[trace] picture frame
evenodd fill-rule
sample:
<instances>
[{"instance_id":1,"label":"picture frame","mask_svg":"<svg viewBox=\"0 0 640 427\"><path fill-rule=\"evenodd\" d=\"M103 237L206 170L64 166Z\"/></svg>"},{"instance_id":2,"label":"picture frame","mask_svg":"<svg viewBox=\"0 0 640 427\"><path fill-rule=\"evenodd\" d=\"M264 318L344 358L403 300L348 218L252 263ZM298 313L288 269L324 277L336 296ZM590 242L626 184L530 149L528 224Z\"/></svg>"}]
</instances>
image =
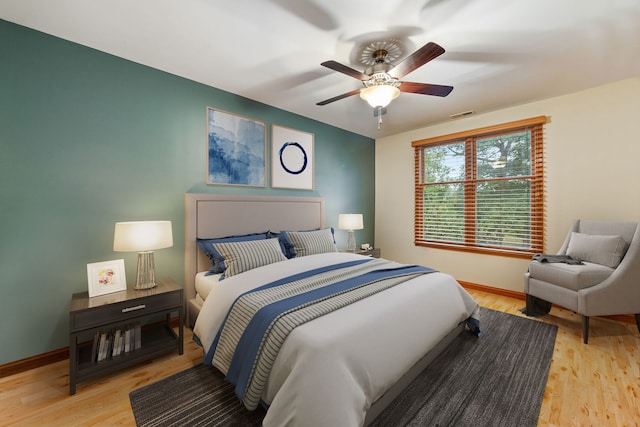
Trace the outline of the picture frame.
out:
<instances>
[{"instance_id":1,"label":"picture frame","mask_svg":"<svg viewBox=\"0 0 640 427\"><path fill-rule=\"evenodd\" d=\"M273 124L272 126L271 149L271 156L272 160L271 169L271 188L281 188L310 190L314 190L314 134Z\"/></svg>"},{"instance_id":2,"label":"picture frame","mask_svg":"<svg viewBox=\"0 0 640 427\"><path fill-rule=\"evenodd\" d=\"M214 185L237 185L257 187L266 187L266 123L262 121L220 110L207 106L207 176L206 183Z\"/></svg>"},{"instance_id":3,"label":"picture frame","mask_svg":"<svg viewBox=\"0 0 640 427\"><path fill-rule=\"evenodd\" d=\"M88 292L90 298L97 296L123 291L127 289L127 283L125 273L124 259L100 262L87 264Z\"/></svg>"}]
</instances>

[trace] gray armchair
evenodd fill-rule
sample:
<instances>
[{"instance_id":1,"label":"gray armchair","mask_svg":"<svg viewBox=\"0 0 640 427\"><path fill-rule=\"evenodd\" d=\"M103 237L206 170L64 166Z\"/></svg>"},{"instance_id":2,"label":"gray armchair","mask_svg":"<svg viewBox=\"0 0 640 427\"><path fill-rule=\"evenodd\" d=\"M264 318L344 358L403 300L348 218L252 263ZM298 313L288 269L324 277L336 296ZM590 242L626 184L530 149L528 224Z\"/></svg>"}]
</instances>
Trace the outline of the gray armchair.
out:
<instances>
[{"instance_id":1,"label":"gray armchair","mask_svg":"<svg viewBox=\"0 0 640 427\"><path fill-rule=\"evenodd\" d=\"M530 263L529 270L524 276L524 289L527 299L527 305L524 311L529 316L542 315L548 313L553 303L583 315L583 342L588 344L589 316L633 314L640 332L640 223L634 222L575 220L558 254L554 256L536 256ZM583 261L578 265L575 260Z\"/></svg>"}]
</instances>

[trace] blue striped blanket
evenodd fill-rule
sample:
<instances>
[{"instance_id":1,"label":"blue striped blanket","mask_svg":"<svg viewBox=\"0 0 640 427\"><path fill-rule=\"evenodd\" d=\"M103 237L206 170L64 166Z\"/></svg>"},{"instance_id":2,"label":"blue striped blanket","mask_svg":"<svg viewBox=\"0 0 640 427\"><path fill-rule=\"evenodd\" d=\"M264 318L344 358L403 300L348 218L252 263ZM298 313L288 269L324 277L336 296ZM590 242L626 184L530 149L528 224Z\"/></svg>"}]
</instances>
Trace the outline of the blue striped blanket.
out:
<instances>
[{"instance_id":1,"label":"blue striped blanket","mask_svg":"<svg viewBox=\"0 0 640 427\"><path fill-rule=\"evenodd\" d=\"M236 395L248 409L255 409L258 405L272 366L288 334L296 327L323 315L418 276L436 271L426 267L411 265L403 265L383 259L366 259L337 264L312 270L281 279L265 285L239 296L230 309L223 324L205 357L205 363L211 363L227 375L227 380L234 384Z\"/></svg>"}]
</instances>

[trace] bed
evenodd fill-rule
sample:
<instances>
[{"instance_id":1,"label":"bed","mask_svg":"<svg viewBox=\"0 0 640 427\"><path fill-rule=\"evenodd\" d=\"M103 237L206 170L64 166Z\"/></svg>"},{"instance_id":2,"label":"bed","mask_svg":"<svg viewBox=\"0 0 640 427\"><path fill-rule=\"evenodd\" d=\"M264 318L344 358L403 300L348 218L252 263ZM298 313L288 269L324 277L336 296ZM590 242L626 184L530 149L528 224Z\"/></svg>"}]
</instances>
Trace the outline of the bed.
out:
<instances>
[{"instance_id":1,"label":"bed","mask_svg":"<svg viewBox=\"0 0 640 427\"><path fill-rule=\"evenodd\" d=\"M250 372L247 386L236 386L239 398L246 392L243 402L250 408L258 402L269 407L263 426L298 425L340 425L351 426L368 425L468 324L478 333L478 306L468 293L449 275L419 266L406 266L382 259L371 259L358 254L320 250L289 259L275 255L278 250L286 251L277 237L284 230L298 230L300 233L285 233L293 239L313 237L317 241L326 242L329 231L324 222L324 202L323 198L275 197L198 194L185 194L185 291L188 307L188 321L204 350L206 363L211 363L234 381ZM269 311L253 295L283 292L288 305L291 288L299 282L304 289L322 292L327 288L348 283L352 287L318 299L331 305L338 301L337 309L303 321L282 338L267 339L259 345L225 321L237 317L242 322L246 312L256 303L255 312ZM212 262L198 246L197 240L264 233L267 237L258 241L215 245L221 251L260 247L260 251L272 253L274 259L255 268L237 267L232 261L223 273L211 271ZM231 358L230 345L256 349L257 353L267 353L267 357L253 359L253 364ZM277 319L285 318L298 309L275 315ZM277 342L277 352L270 353L273 342ZM352 295L353 300L344 303L345 295ZM252 325L254 319L250 318L244 323ZM307 310L315 314L322 309ZM219 274L228 275L221 281ZM248 292L259 287L259 292Z\"/></svg>"}]
</instances>

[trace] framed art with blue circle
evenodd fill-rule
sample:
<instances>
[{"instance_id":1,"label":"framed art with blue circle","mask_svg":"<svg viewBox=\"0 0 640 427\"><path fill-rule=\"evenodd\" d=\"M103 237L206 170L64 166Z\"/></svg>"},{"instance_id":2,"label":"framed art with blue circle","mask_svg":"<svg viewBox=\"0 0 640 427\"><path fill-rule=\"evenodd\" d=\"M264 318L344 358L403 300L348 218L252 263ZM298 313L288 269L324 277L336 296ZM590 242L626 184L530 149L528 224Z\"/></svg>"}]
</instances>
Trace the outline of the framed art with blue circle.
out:
<instances>
[{"instance_id":1,"label":"framed art with blue circle","mask_svg":"<svg viewBox=\"0 0 640 427\"><path fill-rule=\"evenodd\" d=\"M272 173L271 188L285 188L310 190L314 189L314 165L313 161L314 153L314 134L297 130L277 125L272 125L271 151L272 161Z\"/></svg>"}]
</instances>

